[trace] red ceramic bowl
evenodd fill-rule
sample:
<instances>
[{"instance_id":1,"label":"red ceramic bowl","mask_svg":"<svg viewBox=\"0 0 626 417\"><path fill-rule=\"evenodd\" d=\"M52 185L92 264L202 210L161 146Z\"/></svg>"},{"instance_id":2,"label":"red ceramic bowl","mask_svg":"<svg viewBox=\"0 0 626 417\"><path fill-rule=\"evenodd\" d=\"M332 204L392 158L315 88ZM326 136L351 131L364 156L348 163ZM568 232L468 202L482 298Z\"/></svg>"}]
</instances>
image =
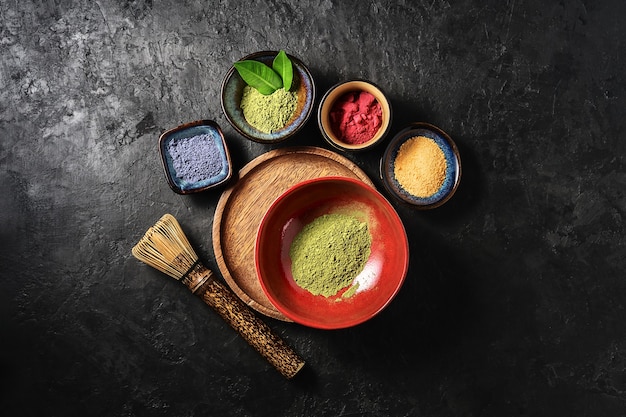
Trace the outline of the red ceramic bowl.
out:
<instances>
[{"instance_id":1,"label":"red ceramic bowl","mask_svg":"<svg viewBox=\"0 0 626 417\"><path fill-rule=\"evenodd\" d=\"M323 177L296 184L275 200L266 213L258 229L255 251L255 259L257 274L264 292L275 307L287 317L297 323L315 328L328 329L347 328L361 323L373 317L386 307L402 286L408 267L408 241L403 224L393 206L376 190L360 181L342 177ZM303 227L322 215L332 213L347 213L367 223L372 240L370 255L362 272L354 278L353 283L359 283L352 295L344 297L343 290L332 296L315 295L298 285L292 276L289 252L293 240Z\"/></svg>"}]
</instances>

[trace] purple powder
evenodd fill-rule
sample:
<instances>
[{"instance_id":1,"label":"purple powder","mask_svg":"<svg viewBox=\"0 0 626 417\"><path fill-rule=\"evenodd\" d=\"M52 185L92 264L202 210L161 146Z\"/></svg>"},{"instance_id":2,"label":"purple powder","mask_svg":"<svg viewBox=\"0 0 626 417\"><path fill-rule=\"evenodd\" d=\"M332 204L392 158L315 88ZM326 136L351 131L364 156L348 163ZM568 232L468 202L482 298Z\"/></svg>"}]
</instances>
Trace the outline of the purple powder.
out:
<instances>
[{"instance_id":1,"label":"purple powder","mask_svg":"<svg viewBox=\"0 0 626 417\"><path fill-rule=\"evenodd\" d=\"M170 141L167 145L167 150L171 158L173 167L177 177L183 183L197 183L215 177L222 171L223 167L222 157L213 137L209 134L205 133L187 138L181 138Z\"/></svg>"}]
</instances>

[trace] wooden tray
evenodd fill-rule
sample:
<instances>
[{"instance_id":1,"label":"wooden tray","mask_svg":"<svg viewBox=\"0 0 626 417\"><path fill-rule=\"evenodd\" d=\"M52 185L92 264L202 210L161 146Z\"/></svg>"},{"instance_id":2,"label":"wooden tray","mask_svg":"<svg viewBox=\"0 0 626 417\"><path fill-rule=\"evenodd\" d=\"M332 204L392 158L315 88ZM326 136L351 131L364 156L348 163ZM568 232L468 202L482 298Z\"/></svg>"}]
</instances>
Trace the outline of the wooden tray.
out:
<instances>
[{"instance_id":1,"label":"wooden tray","mask_svg":"<svg viewBox=\"0 0 626 417\"><path fill-rule=\"evenodd\" d=\"M369 185L374 186L366 174L356 165L346 158L326 149L314 147L291 147L269 151L254 159L240 170L238 181L223 192L217 205L213 222L213 247L218 267L228 285L245 303L262 314L284 321L290 321L274 307L264 293L257 277L254 259L255 242L257 230L265 213L273 201L291 186L303 180L329 176L342 176L360 179Z\"/></svg>"}]
</instances>

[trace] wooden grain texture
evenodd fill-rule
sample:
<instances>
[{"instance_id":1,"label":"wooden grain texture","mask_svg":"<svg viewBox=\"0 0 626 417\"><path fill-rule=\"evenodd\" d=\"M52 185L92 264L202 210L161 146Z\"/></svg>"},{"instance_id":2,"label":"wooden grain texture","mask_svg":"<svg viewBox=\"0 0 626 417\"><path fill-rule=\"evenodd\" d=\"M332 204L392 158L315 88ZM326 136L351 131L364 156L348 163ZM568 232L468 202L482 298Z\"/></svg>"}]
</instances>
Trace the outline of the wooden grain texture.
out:
<instances>
[{"instance_id":1,"label":"wooden grain texture","mask_svg":"<svg viewBox=\"0 0 626 417\"><path fill-rule=\"evenodd\" d=\"M274 331L255 315L256 314L226 286L215 278L214 273L201 264L196 264L189 274L189 278L182 281L192 292L198 296L215 311L273 366L286 378L292 378L301 370L305 363Z\"/></svg>"},{"instance_id":2,"label":"wooden grain texture","mask_svg":"<svg viewBox=\"0 0 626 417\"><path fill-rule=\"evenodd\" d=\"M369 185L374 186L366 174L356 165L346 158L334 152L322 148L312 147L291 147L270 151L258 157L246 165L239 173L239 180L223 193L217 205L213 225L213 245L218 267L228 285L246 304L263 314L284 321L290 321L272 305L262 289L257 276L254 260L254 250L257 230L265 213L273 201L289 188L299 182L310 179L329 176L343 176L359 179Z\"/></svg>"}]
</instances>

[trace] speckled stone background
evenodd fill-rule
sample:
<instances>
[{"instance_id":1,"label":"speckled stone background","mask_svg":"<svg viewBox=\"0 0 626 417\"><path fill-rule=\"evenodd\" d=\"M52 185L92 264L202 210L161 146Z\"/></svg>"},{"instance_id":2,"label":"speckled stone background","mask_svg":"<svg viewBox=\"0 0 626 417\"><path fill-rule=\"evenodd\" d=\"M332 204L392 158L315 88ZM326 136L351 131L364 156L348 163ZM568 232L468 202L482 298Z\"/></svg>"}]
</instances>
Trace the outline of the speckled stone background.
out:
<instances>
[{"instance_id":1,"label":"speckled stone background","mask_svg":"<svg viewBox=\"0 0 626 417\"><path fill-rule=\"evenodd\" d=\"M14 416L626 416L626 174L625 157L626 83L626 3L622 1L337 1L215 1L29 0L0 2L0 414ZM427 213L398 206L411 246L410 270L400 294L378 317L353 329L322 331L265 318L307 361L306 369L293 381L286 381L214 313L178 283L133 259L129 249L160 216L168 211L178 218L204 262L216 269L211 240L212 217L220 191L185 197L171 192L164 178L156 144L161 131L203 117L217 121L224 129L236 169L271 148L304 144L326 147L313 118L296 138L277 146L247 142L230 127L220 108L220 84L231 64L252 51L284 49L307 63L316 80L318 99L333 83L350 78L370 78L388 93L394 109L393 133L412 121L428 121L446 130L459 145L464 169L461 187L447 205ZM349 156L380 186L377 163L385 147Z\"/></svg>"}]
</instances>

